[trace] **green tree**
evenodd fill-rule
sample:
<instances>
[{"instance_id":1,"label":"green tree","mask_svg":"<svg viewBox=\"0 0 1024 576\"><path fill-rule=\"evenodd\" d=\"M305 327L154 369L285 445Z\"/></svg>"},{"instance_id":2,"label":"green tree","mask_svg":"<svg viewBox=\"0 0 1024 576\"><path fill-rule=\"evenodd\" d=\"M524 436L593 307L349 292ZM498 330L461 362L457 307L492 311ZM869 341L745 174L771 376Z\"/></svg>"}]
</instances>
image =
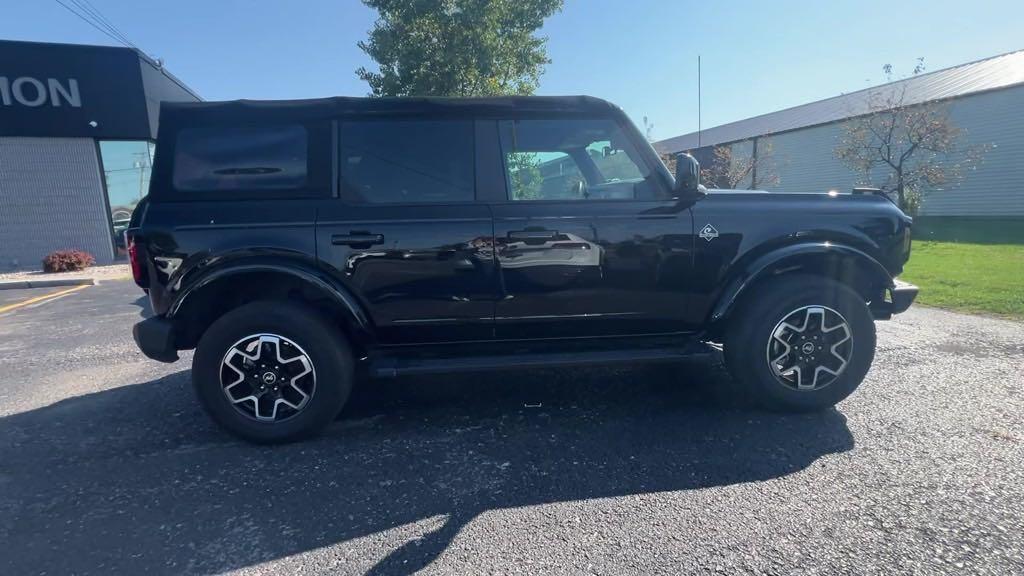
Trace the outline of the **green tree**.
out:
<instances>
[{"instance_id":1,"label":"green tree","mask_svg":"<svg viewBox=\"0 0 1024 576\"><path fill-rule=\"evenodd\" d=\"M532 200L540 198L540 193L543 180L540 169L540 161L536 154L525 152L514 152L507 155L507 163L512 194L515 200Z\"/></svg>"},{"instance_id":2,"label":"green tree","mask_svg":"<svg viewBox=\"0 0 1024 576\"><path fill-rule=\"evenodd\" d=\"M545 65L550 62L546 50L546 38L534 35L547 17L561 10L563 0L363 0L364 4L378 11L378 18L367 39L357 45L377 63L380 71L374 72L362 67L357 70L358 76L369 84L372 96L483 96L509 94L528 95L535 90Z\"/></svg>"}]
</instances>

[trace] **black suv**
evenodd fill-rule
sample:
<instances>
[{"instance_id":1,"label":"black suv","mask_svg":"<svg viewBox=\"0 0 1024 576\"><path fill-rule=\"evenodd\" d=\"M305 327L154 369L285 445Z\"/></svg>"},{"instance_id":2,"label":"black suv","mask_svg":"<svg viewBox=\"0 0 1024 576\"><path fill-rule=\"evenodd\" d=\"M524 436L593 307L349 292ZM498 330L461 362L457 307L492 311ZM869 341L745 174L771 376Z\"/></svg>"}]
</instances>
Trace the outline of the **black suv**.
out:
<instances>
[{"instance_id":1,"label":"black suv","mask_svg":"<svg viewBox=\"0 0 1024 576\"><path fill-rule=\"evenodd\" d=\"M338 98L303 101L164 104L149 196L136 211L126 238L135 280L149 295L155 315L134 326L135 341L150 359L173 362L179 350L195 348L192 376L202 406L226 429L251 441L288 441L323 429L342 409L357 373L373 377L518 367L675 360L701 349L701 342L721 342L739 393L772 409L811 410L831 406L853 392L868 370L875 350L875 321L908 309L918 289L895 280L910 253L910 219L886 198L860 189L850 194L786 194L705 190L693 157L677 155L674 177L619 108L591 97L512 97L481 99L384 99Z\"/></svg>"}]
</instances>

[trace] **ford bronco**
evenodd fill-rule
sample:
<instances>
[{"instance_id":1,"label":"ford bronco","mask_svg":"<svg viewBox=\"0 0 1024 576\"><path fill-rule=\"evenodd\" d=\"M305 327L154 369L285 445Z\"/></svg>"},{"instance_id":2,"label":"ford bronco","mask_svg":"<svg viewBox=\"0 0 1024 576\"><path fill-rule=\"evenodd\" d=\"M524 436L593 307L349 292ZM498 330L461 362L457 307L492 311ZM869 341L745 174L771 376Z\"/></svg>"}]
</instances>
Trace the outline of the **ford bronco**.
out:
<instances>
[{"instance_id":1,"label":"ford bronco","mask_svg":"<svg viewBox=\"0 0 1024 576\"><path fill-rule=\"evenodd\" d=\"M171 363L181 350L193 349L192 380L202 407L227 430L253 442L286 442L318 432L340 413L357 374L372 378L523 367L677 360L700 350L703 342L721 343L738 394L769 409L800 411L828 408L854 392L874 359L875 323L910 307L918 289L895 279L909 257L911 220L886 198L865 189L846 193L798 194L709 190L700 184L699 164L687 154L677 155L673 175L620 108L591 97L504 97L477 99L411 98L335 98L301 101L251 101L163 104L150 192L135 212L125 238L135 282L148 292L154 315L134 326L135 341L147 357Z\"/></svg>"}]
</instances>

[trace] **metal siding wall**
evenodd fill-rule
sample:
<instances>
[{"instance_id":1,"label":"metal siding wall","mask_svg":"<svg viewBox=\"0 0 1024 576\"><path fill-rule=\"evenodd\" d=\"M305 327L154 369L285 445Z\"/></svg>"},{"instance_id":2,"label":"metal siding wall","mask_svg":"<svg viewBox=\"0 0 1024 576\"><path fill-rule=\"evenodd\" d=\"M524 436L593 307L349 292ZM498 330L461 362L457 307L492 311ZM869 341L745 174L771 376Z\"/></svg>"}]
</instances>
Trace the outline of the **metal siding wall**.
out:
<instances>
[{"instance_id":1,"label":"metal siding wall","mask_svg":"<svg viewBox=\"0 0 1024 576\"><path fill-rule=\"evenodd\" d=\"M99 264L113 262L113 250L106 205L94 140L81 138L0 138L0 269L23 268L37 268L45 255L53 250L73 248L86 250L94 256Z\"/></svg>"},{"instance_id":2,"label":"metal siding wall","mask_svg":"<svg viewBox=\"0 0 1024 576\"><path fill-rule=\"evenodd\" d=\"M753 150L753 144L751 139L743 142L734 143L729 146L731 157L740 160L747 160L752 156ZM738 189L750 189L751 185L751 176L747 176L744 180L738 183L736 187Z\"/></svg>"},{"instance_id":3,"label":"metal siding wall","mask_svg":"<svg viewBox=\"0 0 1024 576\"><path fill-rule=\"evenodd\" d=\"M971 145L992 144L996 146L986 152L980 165L973 171L966 172L960 185L941 191L933 191L926 196L920 214L928 215L1024 216L1024 127L1024 85L970 96L952 102L950 110L951 120L964 131L963 141Z\"/></svg>"},{"instance_id":4,"label":"metal siding wall","mask_svg":"<svg viewBox=\"0 0 1024 576\"><path fill-rule=\"evenodd\" d=\"M950 103L951 121L964 130L963 141L967 145L994 144L977 169L966 173L962 182L957 186L928 193L921 210L921 215L990 216L1024 216L1024 113L1024 85L965 97ZM763 137L762 142L771 140L774 150L774 164L779 177L778 186L760 186L769 190L803 193L821 192L829 190L849 191L853 186L863 184L859 175L851 171L834 157L833 152L843 133L841 122Z\"/></svg>"},{"instance_id":5,"label":"metal siding wall","mask_svg":"<svg viewBox=\"0 0 1024 576\"><path fill-rule=\"evenodd\" d=\"M829 124L762 138L761 143L770 141L773 147L772 162L775 171L778 176L778 184L771 186L764 186L763 189L799 193L820 193L833 189L847 192L858 182L858 176L833 157L833 151L843 133L839 124Z\"/></svg>"}]
</instances>

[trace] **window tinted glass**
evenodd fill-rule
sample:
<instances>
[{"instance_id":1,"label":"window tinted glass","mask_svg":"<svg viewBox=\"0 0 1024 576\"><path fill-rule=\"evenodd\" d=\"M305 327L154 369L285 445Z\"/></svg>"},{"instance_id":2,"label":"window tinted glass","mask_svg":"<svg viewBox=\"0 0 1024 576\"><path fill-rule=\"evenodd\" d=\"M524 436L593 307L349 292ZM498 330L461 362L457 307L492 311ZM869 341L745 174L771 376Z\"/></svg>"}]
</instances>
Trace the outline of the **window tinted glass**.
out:
<instances>
[{"instance_id":1,"label":"window tinted glass","mask_svg":"<svg viewBox=\"0 0 1024 576\"><path fill-rule=\"evenodd\" d=\"M101 141L99 145L104 171L104 177L110 210L115 246L119 255L125 252L123 231L128 227L137 203L148 193L155 144L147 141Z\"/></svg>"},{"instance_id":2,"label":"window tinted glass","mask_svg":"<svg viewBox=\"0 0 1024 576\"><path fill-rule=\"evenodd\" d=\"M501 122L501 136L510 200L570 200L655 198L659 191L647 178L649 172L615 122L608 120L521 120Z\"/></svg>"},{"instance_id":3,"label":"window tinted glass","mask_svg":"<svg viewBox=\"0 0 1024 576\"><path fill-rule=\"evenodd\" d=\"M560 199L570 199L576 196L575 190L583 178L575 161L567 154L560 152L511 152L505 155L512 200Z\"/></svg>"},{"instance_id":4,"label":"window tinted glass","mask_svg":"<svg viewBox=\"0 0 1024 576\"><path fill-rule=\"evenodd\" d=\"M292 125L257 127L209 127L184 129L178 134L175 151L174 188L183 191L273 190L297 188L305 186L307 171L307 132L303 126Z\"/></svg>"},{"instance_id":5,"label":"window tinted glass","mask_svg":"<svg viewBox=\"0 0 1024 576\"><path fill-rule=\"evenodd\" d=\"M622 150L613 148L610 141L605 140L592 143L586 148L588 154L594 162L604 181L609 182L624 180L640 180L644 178L637 164Z\"/></svg>"},{"instance_id":6,"label":"window tinted glass","mask_svg":"<svg viewBox=\"0 0 1024 576\"><path fill-rule=\"evenodd\" d=\"M351 201L373 203L400 203L472 201L474 197L474 177L473 126L470 121L382 120L345 122L341 124L340 145L340 170L344 195Z\"/></svg>"}]
</instances>

